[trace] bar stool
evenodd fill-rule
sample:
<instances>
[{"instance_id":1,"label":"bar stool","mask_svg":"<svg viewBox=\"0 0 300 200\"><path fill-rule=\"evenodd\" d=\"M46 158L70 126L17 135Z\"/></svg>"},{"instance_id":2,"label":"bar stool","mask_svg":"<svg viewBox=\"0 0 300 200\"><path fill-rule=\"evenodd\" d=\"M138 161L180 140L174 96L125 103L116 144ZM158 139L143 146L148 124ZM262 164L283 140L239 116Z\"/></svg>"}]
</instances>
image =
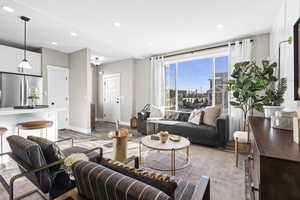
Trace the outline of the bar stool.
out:
<instances>
[{"instance_id":1,"label":"bar stool","mask_svg":"<svg viewBox=\"0 0 300 200\"><path fill-rule=\"evenodd\" d=\"M235 166L238 167L238 154L239 152L244 153L248 153L250 149L250 147L248 139L248 132L241 131L238 131L234 132L235 149L235 155L236 159Z\"/></svg>"},{"instance_id":2,"label":"bar stool","mask_svg":"<svg viewBox=\"0 0 300 200\"><path fill-rule=\"evenodd\" d=\"M20 130L34 130L39 129L41 130L40 137L43 137L43 129L46 129L46 138L47 136L47 129L53 126L53 122L51 121L42 120L40 121L32 121L19 123L16 125L18 130L17 132L19 136L20 134Z\"/></svg>"},{"instance_id":3,"label":"bar stool","mask_svg":"<svg viewBox=\"0 0 300 200\"><path fill-rule=\"evenodd\" d=\"M1 154L5 153L2 151L4 151L3 148L4 150L3 140L3 136L8 130L8 129L4 127L0 127L0 131L1 145ZM2 169L6 167L4 166L6 165L2 164L3 156L1 156L1 162L0 169Z\"/></svg>"}]
</instances>

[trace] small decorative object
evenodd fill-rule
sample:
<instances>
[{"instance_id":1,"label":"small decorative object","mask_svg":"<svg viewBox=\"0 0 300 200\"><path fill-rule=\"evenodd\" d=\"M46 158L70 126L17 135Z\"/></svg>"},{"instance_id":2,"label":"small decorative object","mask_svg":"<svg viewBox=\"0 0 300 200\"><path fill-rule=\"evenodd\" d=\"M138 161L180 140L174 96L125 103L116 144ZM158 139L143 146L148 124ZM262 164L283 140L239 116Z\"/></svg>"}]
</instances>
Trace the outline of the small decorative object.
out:
<instances>
[{"instance_id":1,"label":"small decorative object","mask_svg":"<svg viewBox=\"0 0 300 200\"><path fill-rule=\"evenodd\" d=\"M36 89L32 89L31 91L31 95L27 98L31 100L31 105L30 106L34 108L37 104L37 100L39 99L39 91Z\"/></svg>"},{"instance_id":2,"label":"small decorative object","mask_svg":"<svg viewBox=\"0 0 300 200\"><path fill-rule=\"evenodd\" d=\"M286 130L293 130L293 118L297 116L296 112L290 111L292 112L284 111L277 111L274 116L271 116L271 126L274 128Z\"/></svg>"},{"instance_id":3,"label":"small decorative object","mask_svg":"<svg viewBox=\"0 0 300 200\"><path fill-rule=\"evenodd\" d=\"M168 135L169 135L167 131L160 131L159 135L160 133L160 142L164 144L164 142L165 144L168 139Z\"/></svg>"},{"instance_id":4,"label":"small decorative object","mask_svg":"<svg viewBox=\"0 0 300 200\"><path fill-rule=\"evenodd\" d=\"M70 177L70 179L74 180L74 178L73 173L71 168L73 164L77 162L78 161L82 160L84 161L88 161L88 157L83 153L74 153L76 154L72 154L66 158L65 157L64 164L64 168L67 174L68 173Z\"/></svg>"},{"instance_id":5,"label":"small decorative object","mask_svg":"<svg viewBox=\"0 0 300 200\"><path fill-rule=\"evenodd\" d=\"M151 140L160 140L160 136L156 135L151 135Z\"/></svg>"},{"instance_id":6,"label":"small decorative object","mask_svg":"<svg viewBox=\"0 0 300 200\"><path fill-rule=\"evenodd\" d=\"M299 131L300 125L299 127L300 122L300 118L296 117L294 118L293 119L293 137L294 143L295 141L298 145L300 142L300 129Z\"/></svg>"},{"instance_id":7,"label":"small decorative object","mask_svg":"<svg viewBox=\"0 0 300 200\"><path fill-rule=\"evenodd\" d=\"M136 128L137 126L137 117L135 116L133 116L130 121L130 127L132 128Z\"/></svg>"},{"instance_id":8,"label":"small decorative object","mask_svg":"<svg viewBox=\"0 0 300 200\"><path fill-rule=\"evenodd\" d=\"M181 136L174 135L170 135L169 137L171 141L176 142L180 142L181 138Z\"/></svg>"},{"instance_id":9,"label":"small decorative object","mask_svg":"<svg viewBox=\"0 0 300 200\"><path fill-rule=\"evenodd\" d=\"M129 134L129 130L125 128L121 128L119 132L119 137L127 137Z\"/></svg>"}]
</instances>

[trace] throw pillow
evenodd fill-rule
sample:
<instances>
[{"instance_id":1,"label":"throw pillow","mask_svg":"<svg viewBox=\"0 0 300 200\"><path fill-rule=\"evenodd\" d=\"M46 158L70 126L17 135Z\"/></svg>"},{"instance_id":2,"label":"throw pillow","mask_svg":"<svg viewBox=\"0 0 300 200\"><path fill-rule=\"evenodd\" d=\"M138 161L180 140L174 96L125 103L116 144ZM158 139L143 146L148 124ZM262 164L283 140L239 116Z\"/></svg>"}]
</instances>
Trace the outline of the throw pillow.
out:
<instances>
[{"instance_id":1,"label":"throw pillow","mask_svg":"<svg viewBox=\"0 0 300 200\"><path fill-rule=\"evenodd\" d=\"M192 111L188 120L188 122L192 122L191 123L199 125L201 122L200 123L201 117L202 113L203 114L202 110L198 110L196 109Z\"/></svg>"},{"instance_id":2,"label":"throw pillow","mask_svg":"<svg viewBox=\"0 0 300 200\"><path fill-rule=\"evenodd\" d=\"M204 109L203 125L204 124L214 126L216 125L216 120L219 116L221 113L221 107L219 106L216 106L212 107L208 107Z\"/></svg>"},{"instance_id":3,"label":"throw pillow","mask_svg":"<svg viewBox=\"0 0 300 200\"><path fill-rule=\"evenodd\" d=\"M109 159L102 159L104 160L100 163L104 166L118 172L135 179L141 181L158 189L173 197L174 196L174 192L177 186L176 180L170 176L157 173L142 169L137 169L133 167L126 165L123 163Z\"/></svg>"},{"instance_id":4,"label":"throw pillow","mask_svg":"<svg viewBox=\"0 0 300 200\"><path fill-rule=\"evenodd\" d=\"M27 139L37 143L41 148L45 158L47 164L53 163L54 162L65 158L64 154L62 152L58 146L53 142L45 138L33 136L28 136ZM49 170L52 171L56 171L60 169L60 165L55 165L57 166L50 167Z\"/></svg>"},{"instance_id":5,"label":"throw pillow","mask_svg":"<svg viewBox=\"0 0 300 200\"><path fill-rule=\"evenodd\" d=\"M163 117L162 111L159 107L152 105L151 104L150 111L150 118L156 118Z\"/></svg>"},{"instance_id":6,"label":"throw pillow","mask_svg":"<svg viewBox=\"0 0 300 200\"><path fill-rule=\"evenodd\" d=\"M165 113L165 117L164 118L168 120L177 120L179 116L180 112L172 111L166 111Z\"/></svg>"}]
</instances>

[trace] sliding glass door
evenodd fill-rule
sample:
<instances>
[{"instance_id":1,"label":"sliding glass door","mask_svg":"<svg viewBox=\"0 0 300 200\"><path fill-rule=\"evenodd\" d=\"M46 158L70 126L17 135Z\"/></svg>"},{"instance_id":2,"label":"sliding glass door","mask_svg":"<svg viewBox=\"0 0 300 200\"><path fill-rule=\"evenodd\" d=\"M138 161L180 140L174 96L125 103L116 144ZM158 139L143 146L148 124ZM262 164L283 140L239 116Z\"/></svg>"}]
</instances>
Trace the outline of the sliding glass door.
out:
<instances>
[{"instance_id":1,"label":"sliding glass door","mask_svg":"<svg viewBox=\"0 0 300 200\"><path fill-rule=\"evenodd\" d=\"M228 99L225 82L228 80L228 56L221 56L219 57L211 57L174 62L166 65L165 77L166 83L165 102L166 110L191 111L194 109L198 109L214 105L221 105L223 109L223 112L227 112L228 104Z\"/></svg>"}]
</instances>

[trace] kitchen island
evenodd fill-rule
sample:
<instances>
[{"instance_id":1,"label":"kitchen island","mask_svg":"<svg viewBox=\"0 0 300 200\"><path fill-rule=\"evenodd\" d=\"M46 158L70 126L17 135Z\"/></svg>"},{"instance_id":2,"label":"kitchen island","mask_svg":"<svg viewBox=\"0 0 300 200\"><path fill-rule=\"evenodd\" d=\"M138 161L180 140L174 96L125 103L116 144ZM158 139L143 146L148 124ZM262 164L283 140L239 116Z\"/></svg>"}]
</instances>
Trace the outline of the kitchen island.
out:
<instances>
[{"instance_id":1,"label":"kitchen island","mask_svg":"<svg viewBox=\"0 0 300 200\"><path fill-rule=\"evenodd\" d=\"M7 137L11 135L17 135L17 131L16 124L23 122L34 121L44 120L48 120L53 122L53 126L52 127L47 129L47 135L45 130L43 130L43 132L42 136L52 141L56 141L58 136L57 116L57 112L64 109L51 108L47 108L25 109L15 109L11 107L7 107L9 108L0 108L0 126L8 129L7 133L4 135L3 140L3 147L4 145L3 151L6 152L10 151L9 145L8 144L6 140ZM20 130L20 136L26 137L30 135L38 136L42 135L40 130Z\"/></svg>"}]
</instances>

